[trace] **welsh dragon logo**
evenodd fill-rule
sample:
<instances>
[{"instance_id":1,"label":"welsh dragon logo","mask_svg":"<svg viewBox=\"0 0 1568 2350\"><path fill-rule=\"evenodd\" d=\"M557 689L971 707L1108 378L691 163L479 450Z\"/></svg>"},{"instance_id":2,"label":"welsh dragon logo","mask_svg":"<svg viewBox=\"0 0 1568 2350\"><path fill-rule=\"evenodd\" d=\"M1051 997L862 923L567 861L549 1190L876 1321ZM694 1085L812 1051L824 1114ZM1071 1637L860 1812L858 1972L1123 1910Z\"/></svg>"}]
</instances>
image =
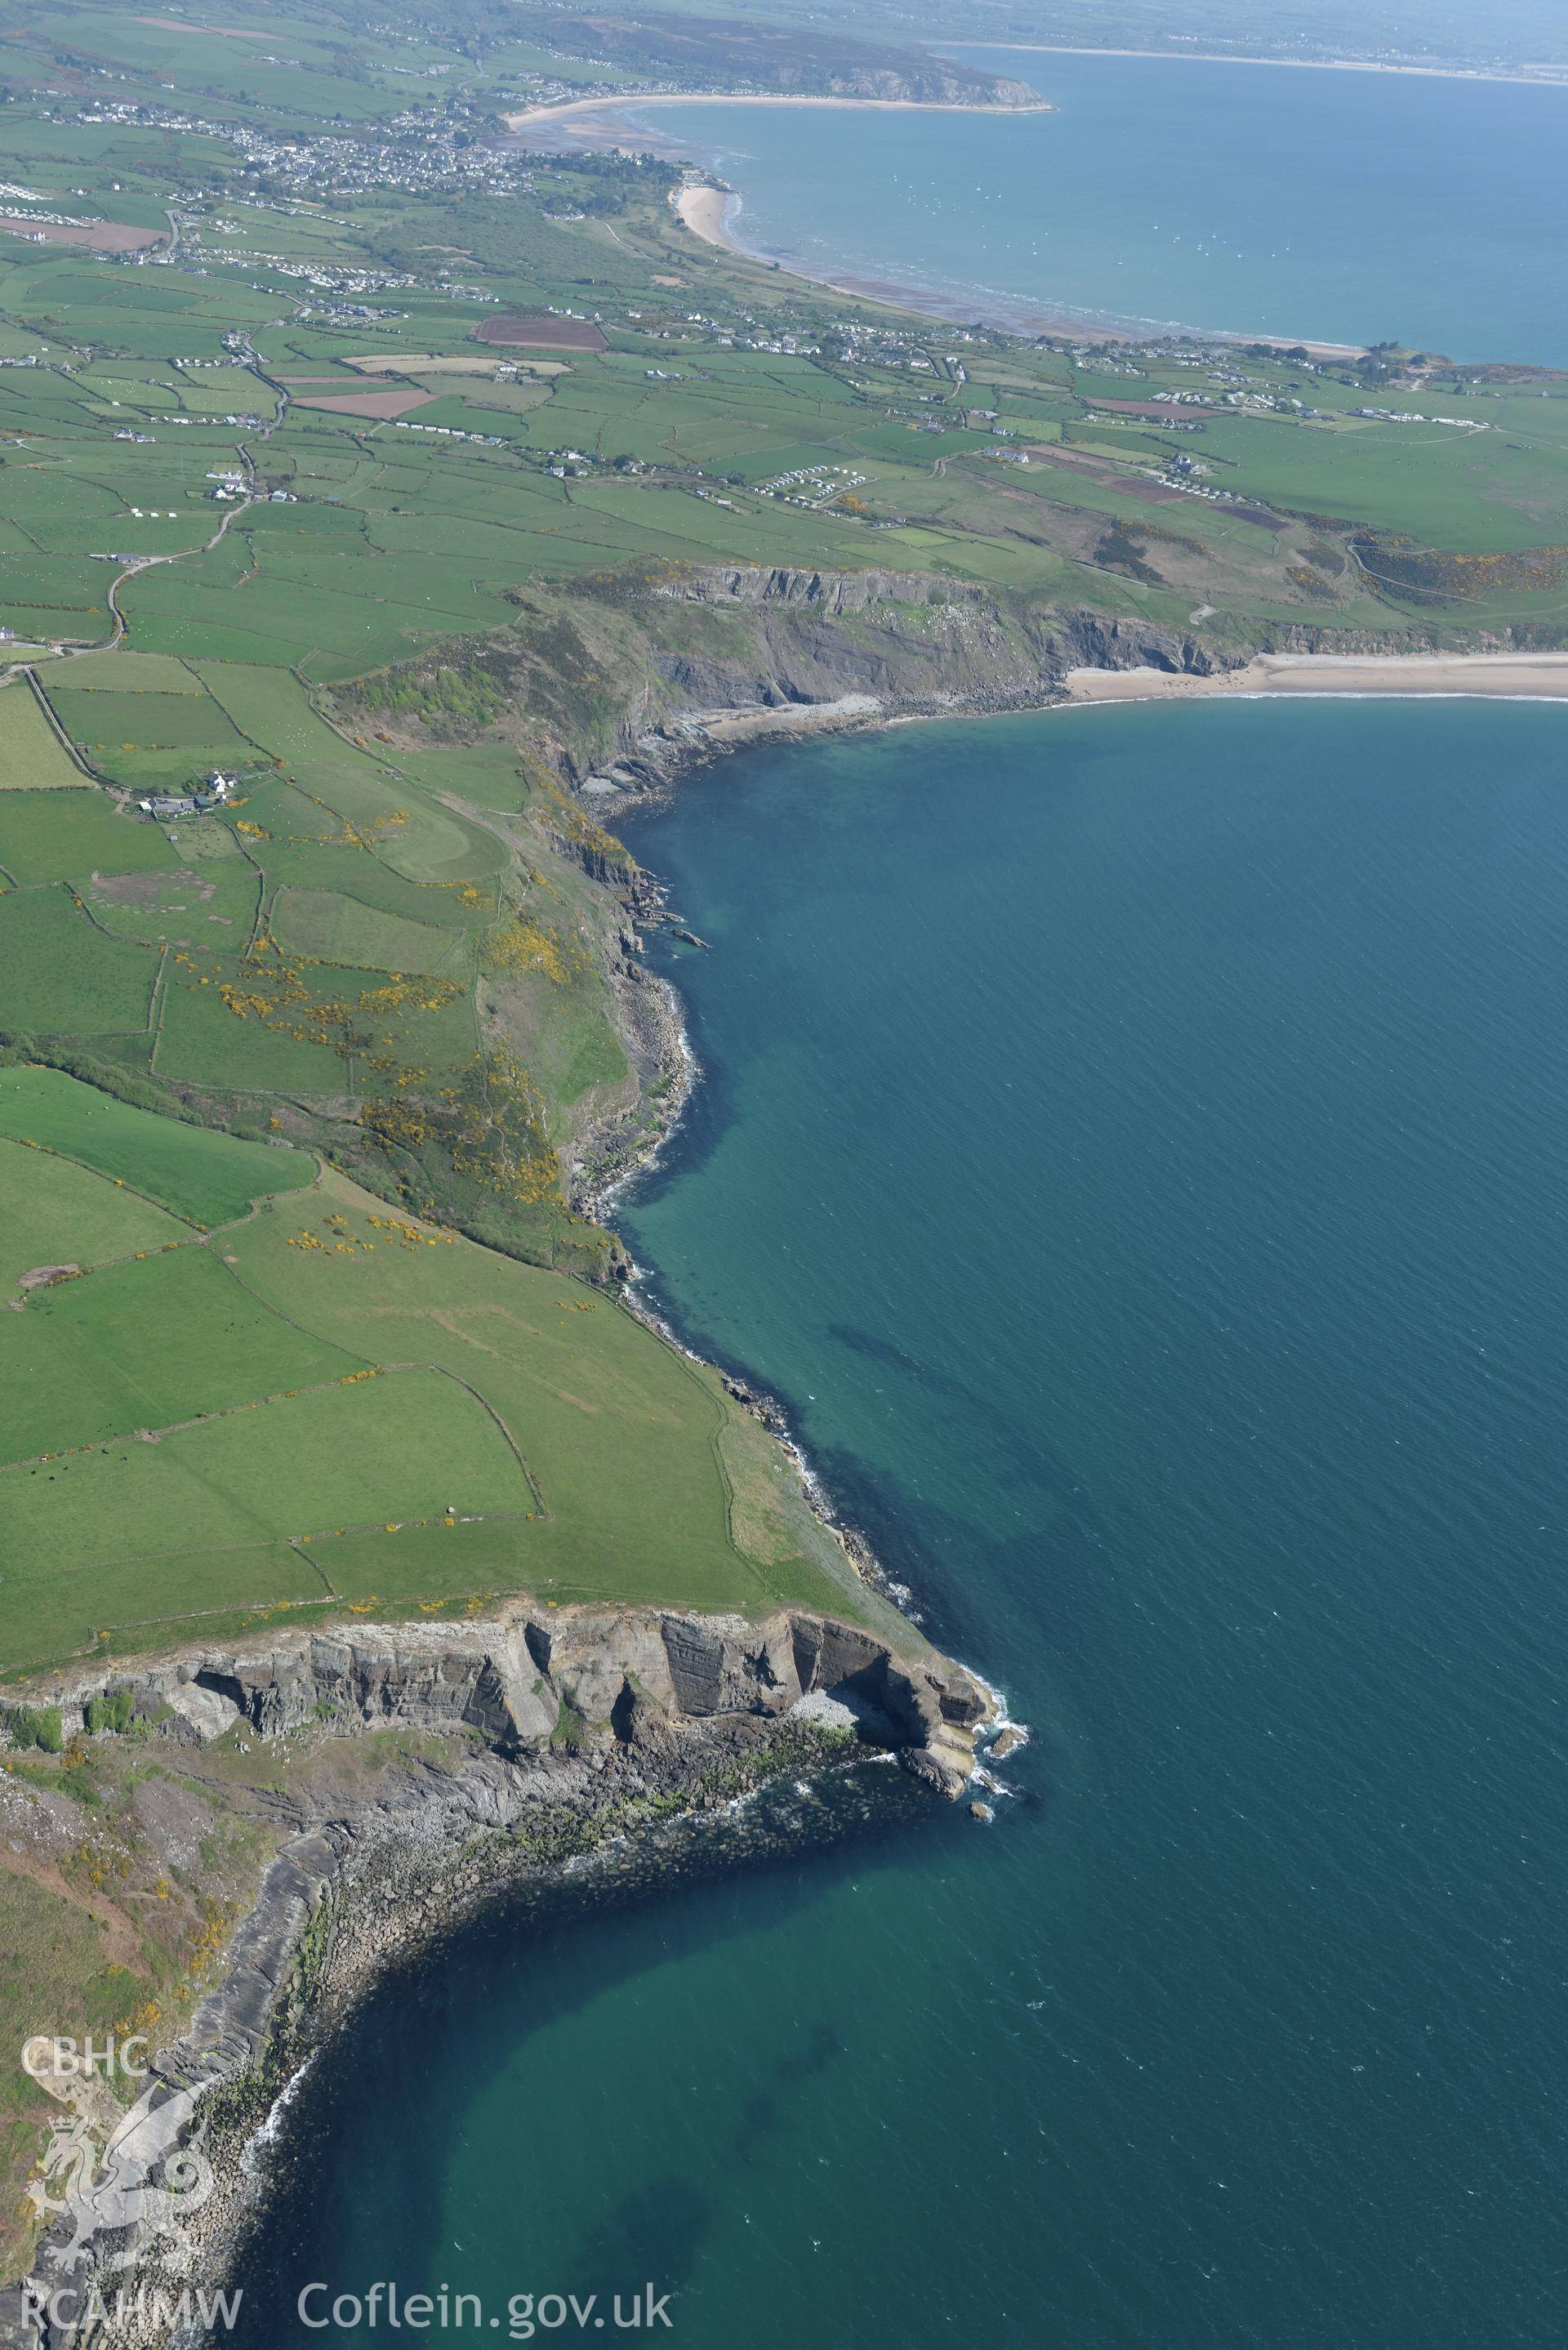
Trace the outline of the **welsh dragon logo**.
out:
<instances>
[{"instance_id":1,"label":"welsh dragon logo","mask_svg":"<svg viewBox=\"0 0 1568 2350\"><path fill-rule=\"evenodd\" d=\"M26 2194L47 2236L32 2286L43 2298L62 2280L88 2271L102 2279L154 2258L165 2268L184 2269L193 2251L187 2226L213 2192L215 2175L203 2149L204 2126L184 2139L196 2103L194 2095L153 2075L131 2106L121 2106L106 2081L89 2070L62 2070L49 2062L55 2043L44 2039L30 2042L23 2053L24 2067L63 2110L50 2122L47 2139Z\"/></svg>"}]
</instances>

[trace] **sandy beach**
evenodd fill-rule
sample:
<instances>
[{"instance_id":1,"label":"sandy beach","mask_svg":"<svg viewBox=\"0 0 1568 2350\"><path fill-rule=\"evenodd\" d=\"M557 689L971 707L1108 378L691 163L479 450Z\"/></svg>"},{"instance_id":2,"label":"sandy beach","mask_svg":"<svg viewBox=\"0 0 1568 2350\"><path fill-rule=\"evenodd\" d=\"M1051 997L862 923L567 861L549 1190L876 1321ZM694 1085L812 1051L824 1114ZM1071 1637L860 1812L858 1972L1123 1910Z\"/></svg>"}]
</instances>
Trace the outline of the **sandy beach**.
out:
<instances>
[{"instance_id":1,"label":"sandy beach","mask_svg":"<svg viewBox=\"0 0 1568 2350\"><path fill-rule=\"evenodd\" d=\"M1273 696L1289 694L1491 696L1528 699L1568 699L1568 651L1485 655L1449 654L1400 656L1260 655L1241 668L1214 677L1195 677L1147 669L1071 671L1065 680L1068 700L1075 703L1179 701L1225 696Z\"/></svg>"},{"instance_id":2,"label":"sandy beach","mask_svg":"<svg viewBox=\"0 0 1568 2350\"><path fill-rule=\"evenodd\" d=\"M681 190L677 200L677 209L681 219L690 230L703 241L738 252L742 250L726 234L726 221L732 206L738 201L732 192L712 186L693 184Z\"/></svg>"},{"instance_id":3,"label":"sandy beach","mask_svg":"<svg viewBox=\"0 0 1568 2350\"><path fill-rule=\"evenodd\" d=\"M1010 332L1094 338L1104 342L1137 343L1158 329L1111 325L1022 303L997 307L894 279L858 276L819 276L748 247L733 232L742 197L733 190L694 182L681 190L674 202L680 220L697 238L749 260L759 261L846 296L927 316L947 324L969 324L979 316ZM646 99L595 99L508 117L511 129L550 123L567 128L584 112L612 119L614 108ZM1219 344L1250 338L1279 348L1303 348L1314 358L1337 359L1359 357L1361 347L1272 334L1245 338L1217 333L1205 338ZM881 106L892 111L904 102L753 97L741 101L710 94L710 102L779 105ZM1012 111L1009 109L923 108L912 110Z\"/></svg>"},{"instance_id":4,"label":"sandy beach","mask_svg":"<svg viewBox=\"0 0 1568 2350\"><path fill-rule=\"evenodd\" d=\"M779 266L845 296L919 312L953 323L967 323L976 313L976 305L891 281L850 277L814 278L789 263ZM767 257L749 251L732 232L741 199L735 192L706 184L692 184L680 191L675 205L685 225L701 239L753 260ZM1043 312L1026 315L1022 310L1006 323L1011 331L1080 336L1091 332L1100 340L1133 343L1140 339L1130 328L1089 327L1081 319ZM1336 359L1359 357L1360 346L1309 341L1303 343L1280 336L1263 336L1251 338L1279 348L1303 348L1314 358Z\"/></svg>"},{"instance_id":5,"label":"sandy beach","mask_svg":"<svg viewBox=\"0 0 1568 2350\"><path fill-rule=\"evenodd\" d=\"M730 93L711 91L669 91L648 93L623 91L610 95L560 102L506 116L507 128L514 132L543 123L557 122L586 113L631 106L710 104L868 109L882 113L904 110L1011 115L1054 112L1058 109L1044 101L1027 108L927 101L879 99L781 93Z\"/></svg>"},{"instance_id":6,"label":"sandy beach","mask_svg":"<svg viewBox=\"0 0 1568 2350\"><path fill-rule=\"evenodd\" d=\"M954 47L1032 54L1128 57L1169 62L1251 66L1306 71L1359 72L1385 75L1568 88L1568 67L1547 67L1538 69L1427 65L1368 59L1263 57L1232 54L1168 50L1159 51L1021 42L974 42L966 40L950 44ZM929 44L941 54L940 44Z\"/></svg>"}]
</instances>

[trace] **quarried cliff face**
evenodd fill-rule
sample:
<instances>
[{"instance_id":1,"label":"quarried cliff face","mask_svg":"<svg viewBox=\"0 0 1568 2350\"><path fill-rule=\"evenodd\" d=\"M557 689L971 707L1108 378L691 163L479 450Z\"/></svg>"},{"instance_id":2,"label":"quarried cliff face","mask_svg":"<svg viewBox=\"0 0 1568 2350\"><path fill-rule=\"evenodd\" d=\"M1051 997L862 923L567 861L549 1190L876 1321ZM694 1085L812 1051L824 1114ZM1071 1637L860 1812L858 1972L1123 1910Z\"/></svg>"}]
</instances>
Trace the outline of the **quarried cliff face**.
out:
<instances>
[{"instance_id":1,"label":"quarried cliff face","mask_svg":"<svg viewBox=\"0 0 1568 2350\"><path fill-rule=\"evenodd\" d=\"M87 1670L57 1690L64 1730L141 1783L154 1757L159 1802L140 1807L145 1834L167 1836L171 1869L227 1819L258 1839L257 1877L212 1984L180 2038L161 2047L138 2104L38 2245L35 2285L69 2296L136 2259L139 2279L161 2275L171 2178L187 2168L202 2190L180 2209L182 2253L213 2275L241 2219L245 2187L236 2155L279 2083L375 1968L442 1933L506 1881L569 1865L677 1814L717 1808L779 1774L889 1752L934 1794L954 1798L966 1787L993 1703L981 1685L911 1635L899 1651L857 1625L787 1608L760 1619L660 1611L539 1608L521 1601L490 1617L456 1624L344 1625L316 1633L287 1631L247 1651L192 1649L132 1674ZM134 1741L87 1731L87 1706L108 1694L126 1700ZM20 2290L0 2294L0 2342L32 2340Z\"/></svg>"},{"instance_id":2,"label":"quarried cliff face","mask_svg":"<svg viewBox=\"0 0 1568 2350\"><path fill-rule=\"evenodd\" d=\"M1030 605L965 583L895 571L679 565L587 584L573 591L518 589L516 622L506 630L455 642L421 660L334 693L338 714L350 731L372 723L388 741L509 739L572 785L659 781L725 725L774 713L844 720L1034 707L1054 699L1070 668L1149 666L1202 675L1249 657L1251 643L1234 648L1145 621Z\"/></svg>"},{"instance_id":3,"label":"quarried cliff face","mask_svg":"<svg viewBox=\"0 0 1568 2350\"><path fill-rule=\"evenodd\" d=\"M522 1606L472 1626L396 1625L294 1636L251 1654L198 1653L121 1684L166 1701L198 1737L241 1720L263 1738L282 1738L327 1723L347 1730L398 1724L421 1730L475 1729L497 1754L514 1760L559 1738L564 1716L582 1730L574 1743L612 1742L673 1752L684 1727L730 1715L777 1721L805 1698L825 1695L851 1709L884 1745L944 1794L961 1791L988 1699L973 1678L929 1649L909 1662L873 1634L834 1618L784 1609L763 1619L624 1610L533 1609Z\"/></svg>"}]
</instances>

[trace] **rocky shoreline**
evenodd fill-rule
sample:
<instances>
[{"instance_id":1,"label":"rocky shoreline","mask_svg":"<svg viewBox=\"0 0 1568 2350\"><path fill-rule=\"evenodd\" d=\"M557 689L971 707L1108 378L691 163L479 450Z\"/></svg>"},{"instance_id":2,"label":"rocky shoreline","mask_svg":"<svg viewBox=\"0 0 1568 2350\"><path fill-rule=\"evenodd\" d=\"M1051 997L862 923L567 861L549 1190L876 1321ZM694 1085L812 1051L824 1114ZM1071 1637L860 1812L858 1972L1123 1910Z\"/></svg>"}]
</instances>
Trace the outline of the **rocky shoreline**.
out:
<instances>
[{"instance_id":1,"label":"rocky shoreline","mask_svg":"<svg viewBox=\"0 0 1568 2350\"><path fill-rule=\"evenodd\" d=\"M1566 691L1560 674L1543 690L1517 681L1565 658L1541 652L1512 629L1368 631L1286 621L1247 634L1110 617L1087 609L1035 608L970 584L896 571L679 565L608 598L582 594L570 607L580 653L615 713L593 733L545 733L535 744L596 821L609 825L666 800L686 777L754 745L944 719L1027 713L1102 700L1171 699L1274 691ZM629 875L594 875L619 893L625 915L617 954L606 968L624 1045L633 1064L649 1073L635 1102L607 1112L576 1139L566 1173L575 1209L597 1221L611 1216L617 1197L656 1160L677 1127L699 1074L676 989L645 963L643 932L659 928L696 943L656 876L634 866ZM485 679L527 710L530 735L539 736L526 612L512 642L481 646L472 657ZM656 1092L659 1116L651 1132L645 1113Z\"/></svg>"},{"instance_id":2,"label":"rocky shoreline","mask_svg":"<svg viewBox=\"0 0 1568 2350\"><path fill-rule=\"evenodd\" d=\"M626 695L608 736L597 742L557 738L544 746L559 774L593 817L612 826L628 813L664 802L687 776L758 743L884 728L925 720L1028 712L1067 702L1071 671L1085 666L1210 678L1224 672L1229 659L1193 636L1142 623L1102 621L1089 613L1039 618L1003 611L980 589L898 572L843 573L749 567L683 567L646 586L632 604L639 643L628 660L622 613L616 613L613 671L605 644L607 675L642 677L642 689ZM608 1111L576 1139L566 1174L574 1209L598 1222L611 1217L617 1197L653 1164L677 1128L700 1074L675 986L647 966L643 933L659 928L694 941L657 876L635 866L629 877L594 876L620 892L626 913L617 951L605 966L623 1044L633 1065L649 1072L637 1101ZM522 699L526 654L496 648L494 667ZM573 611L593 656L597 613L582 600ZM660 1103L657 1130L649 1133L643 1116L653 1087Z\"/></svg>"},{"instance_id":3,"label":"rocky shoreline","mask_svg":"<svg viewBox=\"0 0 1568 2350\"><path fill-rule=\"evenodd\" d=\"M39 2242L31 2283L0 2294L0 2344L94 2342L142 2350L168 2337L143 2301L229 2272L257 2206L257 2166L248 2151L282 2092L389 1963L421 1952L511 1886L557 1877L678 1818L721 1809L779 1777L891 1754L935 1798L962 1795L998 1710L983 1686L911 1635L906 1647L836 1618L782 1609L761 1621L649 1611L538 1608L520 1600L482 1621L289 1633L246 1655L192 1649L135 1674L80 1674L62 1692L66 1730L80 1734L89 1700L122 1692L195 1784L267 1825L275 1845L213 1985L181 2037L159 2052L144 2090ZM58 2317L75 2321L95 2280L109 2310L128 2281L136 2296L122 2316L78 2327L47 2319L40 2334L27 2313L50 2293ZM280 1766L248 1782L213 1768L220 1747L265 1753Z\"/></svg>"},{"instance_id":4,"label":"rocky shoreline","mask_svg":"<svg viewBox=\"0 0 1568 2350\"><path fill-rule=\"evenodd\" d=\"M773 1399L732 1376L729 1390L790 1449L814 1508L839 1540L880 1631L785 1609L763 1619L511 1605L465 1624L353 1625L280 1636L244 1656L192 1648L134 1673L86 1669L63 1690L64 1731L81 1733L89 1700L127 1691L141 1721L177 1754L184 1780L266 1831L271 1853L187 2031L161 2051L144 2093L40 2241L34 2279L48 2292L120 2283L172 2291L232 2272L258 2206L257 2144L280 2097L389 1966L419 1956L508 1888L553 1881L793 1774L891 1755L934 1797L959 1798L975 1777L977 1739L1002 1728L996 1698L893 1612L909 1600L833 1510ZM740 569L683 570L647 586L606 633L605 654L628 629L654 650L605 739L548 744L557 773L596 816L649 801L694 768L765 738L1052 706L1069 699L1068 673L1087 668L1208 680L1241 668L1254 650L1143 623L1001 607L980 591L906 575ZM601 1215L670 1137L699 1074L673 986L647 969L637 927L623 927L610 976L628 1048L659 1087L664 1110L656 1134L636 1115L584 1138L572 1175L577 1205ZM0 2293L0 2350L40 2340L151 2350L168 2333L137 2313L92 2326L32 2325L22 2288ZM596 875L623 897L628 925L680 927L655 879ZM272 1774L220 1773L207 1758L221 1747L281 1760ZM521 701L529 650L503 650Z\"/></svg>"}]
</instances>

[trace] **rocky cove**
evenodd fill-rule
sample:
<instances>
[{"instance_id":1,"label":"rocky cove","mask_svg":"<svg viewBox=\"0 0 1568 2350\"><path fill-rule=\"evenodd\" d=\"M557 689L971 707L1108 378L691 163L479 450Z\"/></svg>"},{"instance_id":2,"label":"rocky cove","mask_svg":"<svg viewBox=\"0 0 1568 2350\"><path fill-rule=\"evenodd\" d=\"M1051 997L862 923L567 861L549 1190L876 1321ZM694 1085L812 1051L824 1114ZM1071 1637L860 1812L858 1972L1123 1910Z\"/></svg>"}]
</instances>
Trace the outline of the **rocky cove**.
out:
<instances>
[{"instance_id":1,"label":"rocky cove","mask_svg":"<svg viewBox=\"0 0 1568 2350\"><path fill-rule=\"evenodd\" d=\"M1078 605L1044 602L962 581L873 567L852 571L668 562L589 577L566 591L530 586L514 590L515 623L331 693L328 702L347 731L373 724L385 743L508 741L583 797L587 809L612 815L618 799L668 785L691 765L767 736L1047 707L1067 698L1071 672L1144 671L1201 680L1238 672L1261 655L1388 659L1428 654L1517 655L1535 650L1531 630L1414 625L1373 631L1299 621L1257 621L1204 608L1185 628ZM584 862L603 879L602 862L584 850Z\"/></svg>"},{"instance_id":2,"label":"rocky cove","mask_svg":"<svg viewBox=\"0 0 1568 2350\"><path fill-rule=\"evenodd\" d=\"M76 2316L96 2281L109 2305L129 2270L140 2293L211 2282L241 2249L257 2199L247 2147L278 2094L386 1965L421 1952L506 1887L556 1878L691 1814L716 1812L779 1777L892 1755L933 1798L961 1795L997 1709L985 1688L911 1635L899 1648L846 1622L785 1610L763 1619L516 1605L461 1626L366 1625L286 1634L246 1654L192 1649L132 1674L76 1676L59 1690L63 1732L82 1741L96 1700L118 1696L136 1739L96 1738L134 1778L140 1829L152 1864L188 1877L223 1818L255 1830L251 1882L234 1887L235 1921L185 2029L157 2051L134 2106L118 2116L96 2082L63 2093L77 2123L106 2136L100 2162L83 2170L40 2239L29 2282L0 2294L0 2343L36 2341L28 2310L47 2294L62 2316ZM44 2340L162 2341L130 2315L99 2332L46 2323ZM9 1796L6 1831L47 1853L55 1822L42 1795L31 1823L17 1816L19 1788Z\"/></svg>"},{"instance_id":3,"label":"rocky cove","mask_svg":"<svg viewBox=\"0 0 1568 2350\"><path fill-rule=\"evenodd\" d=\"M638 865L604 827L673 788L684 775L758 743L877 729L914 721L1027 712L1070 702L1075 674L1137 675L1199 687L1247 677L1261 657L1401 660L1437 652L1523 656L1529 631L1414 627L1373 632L1297 622L1258 624L1207 608L1183 629L1080 606L1064 607L944 577L873 567L847 570L670 562L624 567L559 590L534 585L514 590L514 623L327 694L328 714L354 740L371 731L395 760L400 749L507 743L544 787L543 829L552 847L583 868L598 899L595 954L631 1076L615 1099L591 1094L571 1113L562 1167L574 1206L595 1220L663 1142L696 1076L677 997L643 961L641 931L680 926L656 876ZM496 824L483 808L453 797L468 816ZM521 825L509 835L514 852L527 848Z\"/></svg>"},{"instance_id":4,"label":"rocky cove","mask_svg":"<svg viewBox=\"0 0 1568 2350\"><path fill-rule=\"evenodd\" d=\"M764 1619L533 1607L521 1604L464 1625L364 1625L274 1637L246 1653L192 1648L137 1672L68 1676L60 1690L63 1733L83 1732L89 1701L121 1693L146 1741L125 1762L156 1763L134 1792L146 1852L204 1884L214 1824L242 1822L253 1837L249 1859L220 1873L225 1927L187 2028L164 2047L124 2136L45 2232L35 2273L54 2289L116 2276L129 2255L139 2282L217 2272L242 2245L255 2198L244 2155L281 2090L382 1970L426 1949L505 1887L560 1877L625 1840L650 1846L671 1818L712 1813L782 1776L895 1752L912 1779L950 1798L963 1793L992 1706L982 1686L907 1633L877 1638L836 1619L785 1611ZM493 706L487 728L551 770L583 812L609 811L763 733L1039 706L1060 700L1072 669L1151 670L1197 678L1243 666L1259 643L1080 612L1039 611L955 584L898 574L677 568L636 585L565 598L520 593L517 629L462 655L467 706L477 683ZM640 1073L666 1070L679 1055L679 1022L644 971L626 922L659 915L652 879L568 827L563 835L604 894L613 983ZM402 673L403 701L375 714L414 738L477 739L445 706L441 661ZM60 1798L6 1827L54 1866L73 1832ZM200 2210L171 2208L193 2141L202 2144ZM623 1175L647 1149L640 1128L588 1171ZM0 2307L0 2342L27 2340L25 2298L15 2289ZM1411 637L1342 639L1334 650L1406 654ZM1281 628L1271 649L1312 653L1329 632ZM133 2349L163 2337L130 2323L100 2336Z\"/></svg>"},{"instance_id":5,"label":"rocky cove","mask_svg":"<svg viewBox=\"0 0 1568 2350\"><path fill-rule=\"evenodd\" d=\"M245 1652L192 1647L135 1669L67 1671L51 1689L67 1758L88 1752L134 1852L133 1877L186 1898L202 1974L153 2032L154 2064L132 2105L66 2088L70 2127L95 2133L96 2155L48 2204L28 2282L0 2293L0 2344L35 2341L37 2295L70 2295L211 2283L241 2253L259 2197L249 2149L280 2093L387 1969L419 1956L507 1887L548 1883L628 1851L657 1871L663 1838L785 1778L898 1756L907 1787L951 1801L967 1790L996 1706L982 1684L940 1656L888 1607L875 1561L842 1534L880 1633L792 1610L762 1618L511 1606L462 1624L366 1624L279 1633ZM1012 707L1048 695L1058 667L1094 650L1129 663L1183 660L1181 649L1147 637L1042 636L965 590L949 594L911 575L682 570L640 584L631 609L619 596L520 600L517 630L482 650L483 682L524 758L547 764L586 813L776 728L876 723L891 715ZM654 879L599 847L593 824L557 834L605 895L606 972L643 1091L661 1075L691 1082L677 1001L646 972L627 921L660 918ZM11 1777L5 1784L6 1835L57 1893L93 1845L70 1798ZM647 1157L647 1132L608 1121L578 1156L578 1195L587 1205ZM45 2324L45 2340L161 2343L158 2322L122 2313L104 2326ZM420 705L393 723L450 739L439 663L413 681ZM130 1959L136 1946L111 1885L85 1899ZM114 1700L128 1717L129 1738L95 1730L98 1710ZM767 1400L732 1390L782 1435ZM0 1706L36 1704L36 1690L0 1690ZM104 1848L95 1885L124 1856Z\"/></svg>"}]
</instances>

